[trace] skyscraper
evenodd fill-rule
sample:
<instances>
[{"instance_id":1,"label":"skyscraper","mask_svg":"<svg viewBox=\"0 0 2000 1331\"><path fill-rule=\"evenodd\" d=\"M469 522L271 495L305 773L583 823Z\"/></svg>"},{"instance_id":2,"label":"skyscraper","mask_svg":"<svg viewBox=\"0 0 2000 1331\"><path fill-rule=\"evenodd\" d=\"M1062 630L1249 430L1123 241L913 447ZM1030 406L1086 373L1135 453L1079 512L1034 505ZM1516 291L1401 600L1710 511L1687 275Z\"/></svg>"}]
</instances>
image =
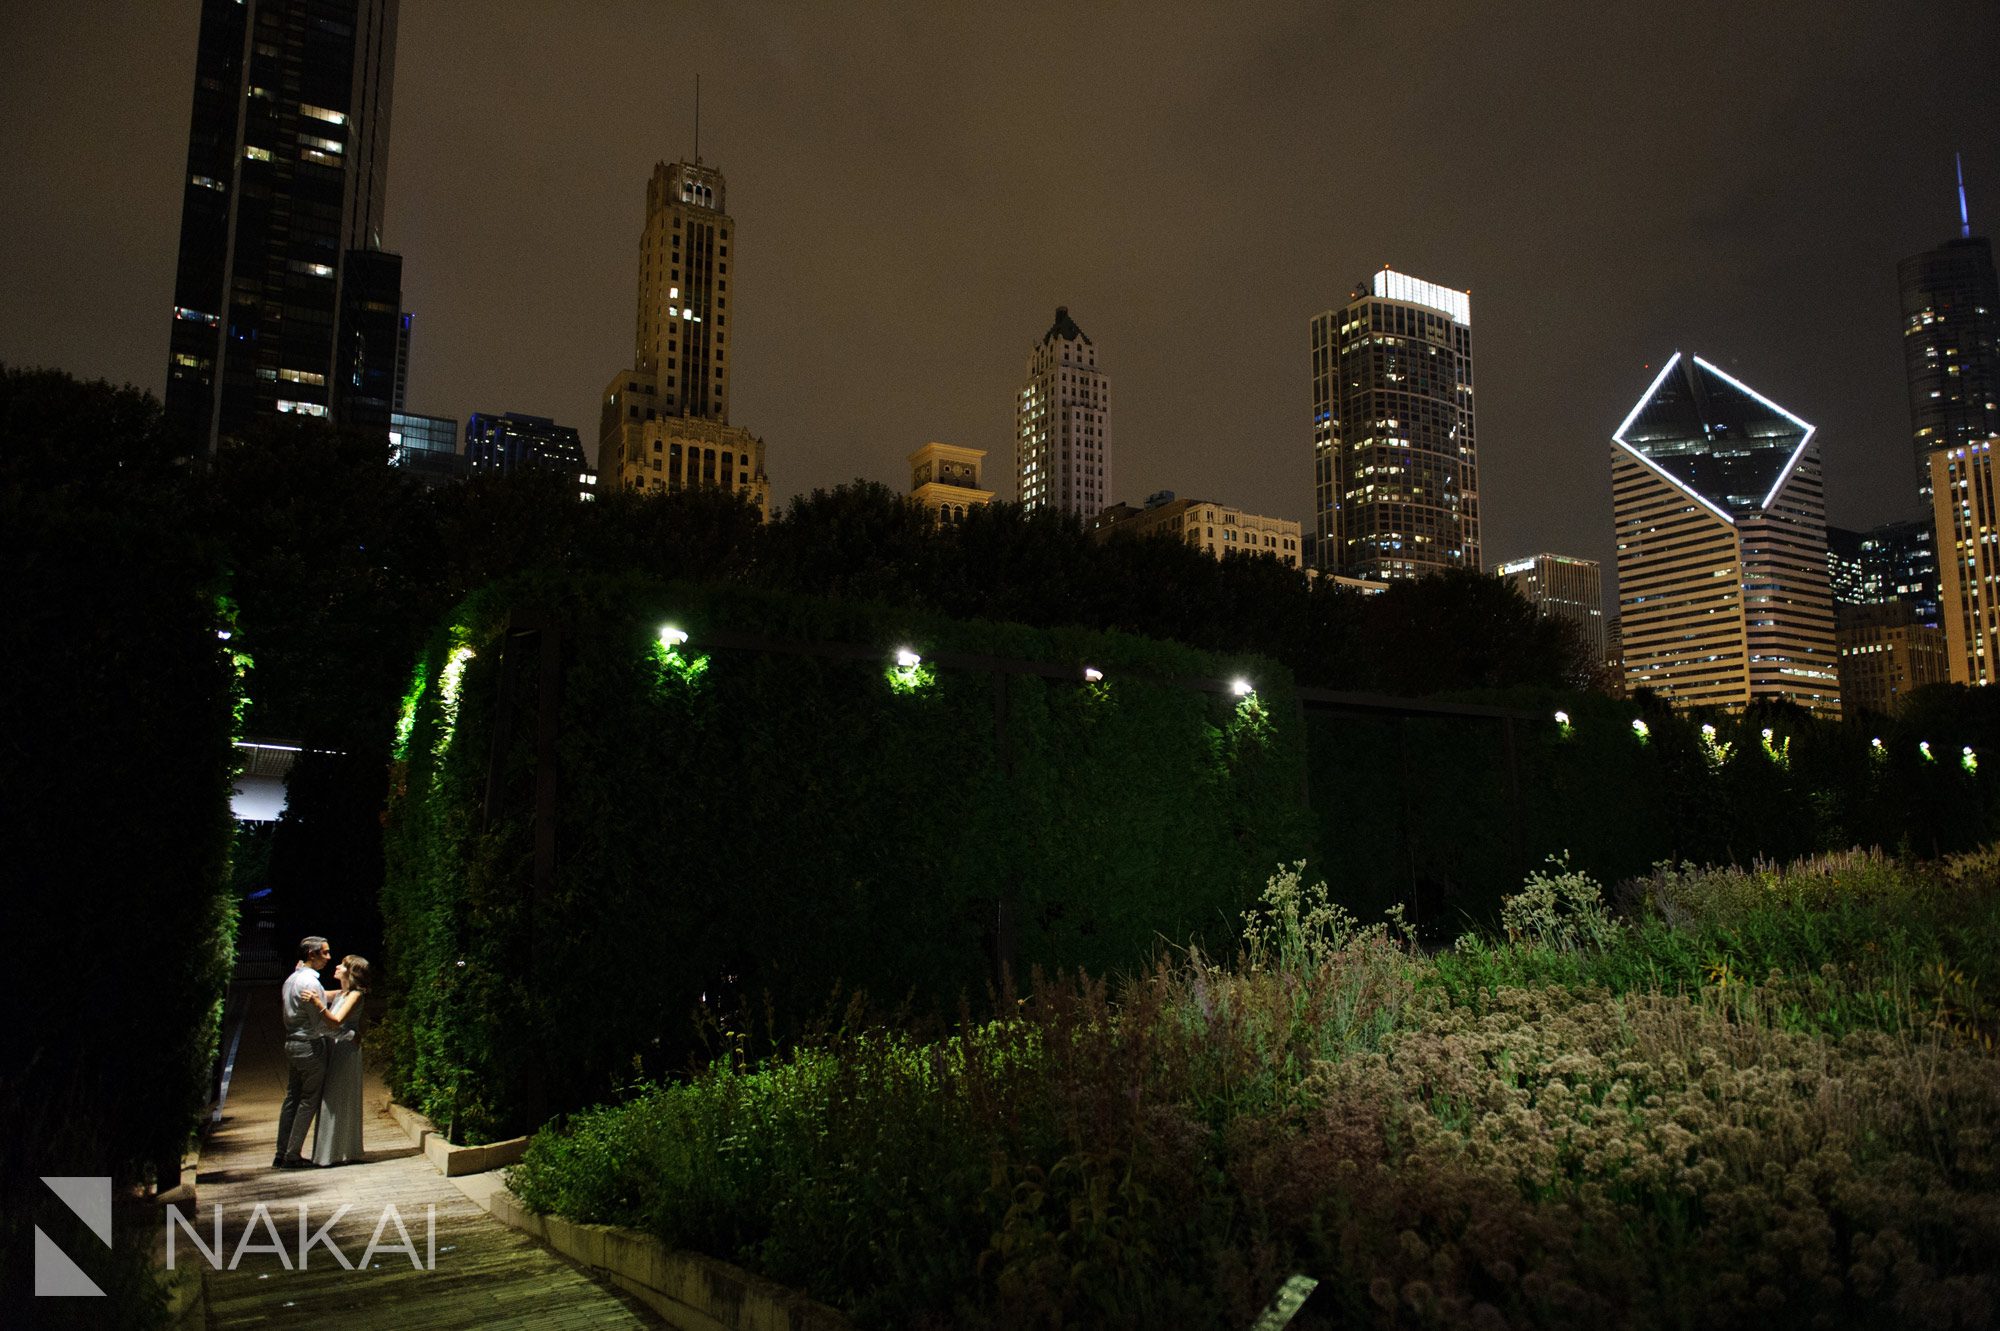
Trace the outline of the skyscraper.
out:
<instances>
[{"instance_id":1,"label":"skyscraper","mask_svg":"<svg viewBox=\"0 0 2000 1331\"><path fill-rule=\"evenodd\" d=\"M1556 617L1572 624L1592 650L1593 668L1607 661L1608 647L1602 601L1601 566L1597 561L1544 553L1501 564L1495 573L1508 582L1545 617Z\"/></svg>"},{"instance_id":2,"label":"skyscraper","mask_svg":"<svg viewBox=\"0 0 2000 1331\"><path fill-rule=\"evenodd\" d=\"M1651 687L1680 707L1716 705L1737 709L1762 696L1787 699L1824 714L1839 714L1839 698L1820 457L1813 426L1710 363L1674 353L1613 436L1612 459L1622 653L1627 688Z\"/></svg>"},{"instance_id":3,"label":"skyscraper","mask_svg":"<svg viewBox=\"0 0 2000 1331\"><path fill-rule=\"evenodd\" d=\"M203 0L165 400L168 422L191 446L207 451L260 418L283 415L334 416L386 432L393 387L400 260L381 251L398 0Z\"/></svg>"},{"instance_id":4,"label":"skyscraper","mask_svg":"<svg viewBox=\"0 0 2000 1331\"><path fill-rule=\"evenodd\" d=\"M1934 451L1930 456L1943 620L1951 681L1969 685L1992 685L2000 675L2000 477L1995 474L1994 450L2000 439L1992 439Z\"/></svg>"},{"instance_id":5,"label":"skyscraper","mask_svg":"<svg viewBox=\"0 0 2000 1331\"><path fill-rule=\"evenodd\" d=\"M1989 240L1971 235L1962 176L1959 182L1960 234L1942 245L1902 261L1898 266L1905 360L1912 419L1914 457L1922 499L1928 508L1931 492L1930 454L1940 449L1966 447L2000 435L2000 290Z\"/></svg>"},{"instance_id":6,"label":"skyscraper","mask_svg":"<svg viewBox=\"0 0 2000 1331\"><path fill-rule=\"evenodd\" d=\"M649 182L642 235L633 367L617 372L605 389L598 445L599 474L605 487L663 491L718 486L740 494L769 516L763 440L729 423L729 282L734 220L726 211L725 180L720 171L697 159L657 164Z\"/></svg>"},{"instance_id":7,"label":"skyscraper","mask_svg":"<svg viewBox=\"0 0 2000 1331\"><path fill-rule=\"evenodd\" d=\"M1406 579L1449 569L1481 569L1469 294L1385 269L1351 290L1348 305L1312 318L1315 556L1328 572L1372 579Z\"/></svg>"},{"instance_id":8,"label":"skyscraper","mask_svg":"<svg viewBox=\"0 0 2000 1331\"><path fill-rule=\"evenodd\" d=\"M1066 307L1058 307L1051 327L1029 353L1026 384L1017 397L1015 462L1018 500L1027 509L1051 508L1092 518L1107 504L1112 482L1108 376L1098 367L1096 348L1070 316Z\"/></svg>"}]
</instances>

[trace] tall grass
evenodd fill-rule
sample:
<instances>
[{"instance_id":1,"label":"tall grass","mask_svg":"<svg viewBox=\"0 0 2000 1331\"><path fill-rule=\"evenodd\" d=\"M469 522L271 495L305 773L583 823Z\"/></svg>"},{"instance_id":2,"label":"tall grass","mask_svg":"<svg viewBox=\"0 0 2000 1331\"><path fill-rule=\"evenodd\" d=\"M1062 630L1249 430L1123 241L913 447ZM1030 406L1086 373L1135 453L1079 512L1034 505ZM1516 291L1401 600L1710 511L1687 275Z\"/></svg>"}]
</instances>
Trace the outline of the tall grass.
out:
<instances>
[{"instance_id":1,"label":"tall grass","mask_svg":"<svg viewBox=\"0 0 2000 1331\"><path fill-rule=\"evenodd\" d=\"M2000 1089L1990 997L2000 933L2000 855L1914 866L1860 854L1738 871L1663 866L1613 896L1558 861L1506 903L1506 937L1473 937L1426 957L1394 920L1363 927L1295 866L1276 874L1227 961L1189 950L1118 981L1041 977L1014 1014L929 1042L851 1026L752 1068L733 1060L544 1130L509 1181L533 1208L629 1226L747 1265L881 1326L1246 1326L1284 1276L1303 1270L1323 1286L1293 1325L1645 1326L1991 1324L2000 1311L2000 1205L1994 1165Z\"/></svg>"}]
</instances>

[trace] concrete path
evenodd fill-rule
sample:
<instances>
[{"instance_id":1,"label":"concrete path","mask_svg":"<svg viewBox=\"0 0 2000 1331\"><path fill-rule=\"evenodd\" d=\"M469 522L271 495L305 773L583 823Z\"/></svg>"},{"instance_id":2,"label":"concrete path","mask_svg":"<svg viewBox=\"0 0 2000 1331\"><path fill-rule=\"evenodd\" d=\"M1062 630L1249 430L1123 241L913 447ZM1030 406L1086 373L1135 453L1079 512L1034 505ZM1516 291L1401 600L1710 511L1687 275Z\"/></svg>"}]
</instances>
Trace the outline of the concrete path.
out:
<instances>
[{"instance_id":1,"label":"concrete path","mask_svg":"<svg viewBox=\"0 0 2000 1331\"><path fill-rule=\"evenodd\" d=\"M386 1113L387 1092L372 1069L365 1090L364 1162L337 1168L283 1171L270 1167L285 1082L276 987L259 985L247 989L246 1017L221 1124L212 1133L198 1165L196 1212L190 1218L203 1243L213 1245L213 1208L223 1207L223 1270L205 1271L210 1325L217 1328L297 1327L310 1320L331 1325L409 1328L643 1328L661 1325L648 1310L530 1239L490 1218L459 1186L438 1174ZM324 1244L310 1249L300 1270L300 1207L314 1235L344 1206L352 1207L327 1233L355 1269L348 1271ZM208 1260L176 1231L176 1263ZM393 1206L424 1269L416 1266L386 1208ZM360 1263L379 1225L383 1230L365 1268ZM230 1271L247 1226L249 1246ZM267 1209L270 1224L256 1218L259 1204Z\"/></svg>"}]
</instances>

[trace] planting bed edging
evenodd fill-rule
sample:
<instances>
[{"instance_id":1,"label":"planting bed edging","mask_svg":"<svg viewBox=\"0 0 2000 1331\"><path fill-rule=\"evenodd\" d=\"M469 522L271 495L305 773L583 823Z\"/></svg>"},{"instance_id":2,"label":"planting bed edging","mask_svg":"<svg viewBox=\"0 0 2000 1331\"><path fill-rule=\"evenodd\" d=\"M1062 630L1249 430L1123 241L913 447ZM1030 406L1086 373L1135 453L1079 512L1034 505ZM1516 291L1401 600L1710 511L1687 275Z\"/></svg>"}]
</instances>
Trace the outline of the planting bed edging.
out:
<instances>
[{"instance_id":1,"label":"planting bed edging","mask_svg":"<svg viewBox=\"0 0 2000 1331\"><path fill-rule=\"evenodd\" d=\"M419 1146L426 1158L442 1175L453 1177L485 1172L517 1164L524 1155L529 1138L523 1136L479 1146L461 1146L450 1143L426 1117L392 1100L388 1106L391 1115L406 1134Z\"/></svg>"},{"instance_id":2,"label":"planting bed edging","mask_svg":"<svg viewBox=\"0 0 2000 1331\"><path fill-rule=\"evenodd\" d=\"M656 1237L618 1226L584 1224L528 1210L512 1193L502 1188L491 1195L488 1209L495 1219L540 1240L572 1260L604 1273L613 1283L642 1300L678 1331L850 1331L850 1325L840 1313L803 1295L708 1256L670 1248Z\"/></svg>"}]
</instances>

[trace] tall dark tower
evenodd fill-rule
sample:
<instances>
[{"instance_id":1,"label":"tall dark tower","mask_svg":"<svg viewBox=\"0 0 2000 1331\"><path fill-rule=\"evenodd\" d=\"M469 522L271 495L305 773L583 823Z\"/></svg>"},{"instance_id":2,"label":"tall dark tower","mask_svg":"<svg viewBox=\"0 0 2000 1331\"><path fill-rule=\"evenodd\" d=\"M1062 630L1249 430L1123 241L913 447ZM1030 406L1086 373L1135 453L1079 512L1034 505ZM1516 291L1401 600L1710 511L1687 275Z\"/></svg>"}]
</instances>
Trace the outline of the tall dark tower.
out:
<instances>
[{"instance_id":1,"label":"tall dark tower","mask_svg":"<svg viewBox=\"0 0 2000 1331\"><path fill-rule=\"evenodd\" d=\"M1906 366L1912 418L1914 458L1925 508L1931 505L1930 456L1939 450L1981 443L2000 433L2000 289L1989 239L1972 235L1961 170L1958 185L1960 235L1937 247L1898 264Z\"/></svg>"},{"instance_id":2,"label":"tall dark tower","mask_svg":"<svg viewBox=\"0 0 2000 1331\"><path fill-rule=\"evenodd\" d=\"M1399 580L1453 569L1482 570L1469 294L1384 268L1354 286L1347 305L1311 319L1317 559L1323 571L1368 579Z\"/></svg>"},{"instance_id":3,"label":"tall dark tower","mask_svg":"<svg viewBox=\"0 0 2000 1331\"><path fill-rule=\"evenodd\" d=\"M205 452L260 418L287 415L331 417L386 432L394 377L400 296L400 257L381 251L398 0L203 0L166 393L167 418L191 448Z\"/></svg>"}]
</instances>

